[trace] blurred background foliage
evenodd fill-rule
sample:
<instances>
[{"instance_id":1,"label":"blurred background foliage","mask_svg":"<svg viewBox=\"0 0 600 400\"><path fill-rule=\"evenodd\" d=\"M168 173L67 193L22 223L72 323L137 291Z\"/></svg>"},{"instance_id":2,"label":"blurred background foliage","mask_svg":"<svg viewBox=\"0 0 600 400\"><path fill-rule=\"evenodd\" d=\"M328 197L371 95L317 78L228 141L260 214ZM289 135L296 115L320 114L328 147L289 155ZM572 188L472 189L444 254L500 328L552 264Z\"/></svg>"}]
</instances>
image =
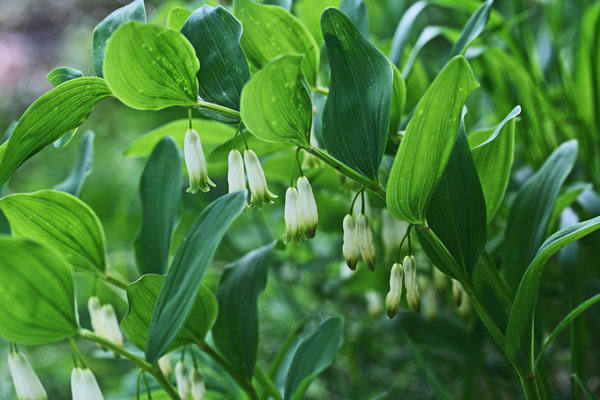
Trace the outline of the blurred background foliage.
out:
<instances>
[{"instance_id":1,"label":"blurred background foliage","mask_svg":"<svg viewBox=\"0 0 600 400\"><path fill-rule=\"evenodd\" d=\"M422 316L414 317L405 306L391 322L383 313L393 255L384 255L382 232L384 203L378 198L367 198L376 236L378 266L372 274L361 264L355 274L346 269L341 256L341 224L355 187L344 181L329 167L309 171L321 215L317 238L277 253L271 269L267 289L259 299L260 335L259 364L266 368L290 332L306 331L325 314L345 315L344 343L334 363L309 389L307 399L444 398L512 398L521 391L515 375L474 314L460 316L452 299L449 280L445 291L433 290L431 264L422 253L417 254L424 301ZM512 193L535 171L558 144L572 137L580 140L579 161L567 184L593 183L570 206L563 218L589 218L599 214L600 204L595 190L600 182L600 19L589 17L595 2L583 0L497 0L487 29L466 54L482 87L468 100L467 128L469 132L497 124L517 103L524 109L517 125L516 157L507 197L491 226L487 251L497 259ZM113 10L127 2L114 0L1 0L0 5L0 133L8 128L38 96L52 88L44 76L54 67L71 66L93 76L91 49L93 27ZM106 232L109 264L132 280L137 278L132 246L142 221L138 185L146 157L123 157L123 151L139 136L169 121L187 117L184 108L152 112L131 110L112 98L99 104L79 132L92 128L96 133L93 171L83 187L81 198L97 212ZM455 39L479 2L474 0L431 0L414 24L396 65L403 70L425 27L444 27L425 45L406 77L408 90L405 119L443 65ZM275 205L243 214L227 235L205 280L208 286L215 289L224 264L283 234L283 199L295 153L288 148L257 148L272 191L280 196ZM551 262L541 290L539 335L547 334L576 304L600 291L598 261L600 238L597 234L570 246ZM543 356L542 390L557 399L581 396L571 385L571 374L576 371L595 395L600 396L600 315L597 305L572 325L582 339L572 344L566 331ZM28 192L53 187L67 176L75 162L80 134L66 148L49 147L23 164L8 183L5 193ZM69 398L70 350L66 343L26 349L52 400ZM128 363L82 343L98 379L107 399L125 399L135 394L136 371ZM403 14L415 2L400 0L365 0L370 40L386 54L392 52L394 33ZM207 194L183 194L182 216L172 243L173 250L203 206L226 192L226 152L215 152L209 159L209 174L218 187ZM339 6L339 0L268 0L293 10L321 44L320 14L327 5ZM78 297L82 326L89 326L85 301L94 292L114 304L121 319L128 309L122 293L80 276ZM233 398L241 395L218 368L205 359L203 365L211 398ZM176 4L192 10L205 2L145 1L150 22L164 23L169 9ZM0 363L0 399L12 399L14 394L5 362ZM209 154L217 144L207 145L204 150ZM285 373L279 373L278 383L284 382ZM4 355L9 345L0 342Z\"/></svg>"}]
</instances>

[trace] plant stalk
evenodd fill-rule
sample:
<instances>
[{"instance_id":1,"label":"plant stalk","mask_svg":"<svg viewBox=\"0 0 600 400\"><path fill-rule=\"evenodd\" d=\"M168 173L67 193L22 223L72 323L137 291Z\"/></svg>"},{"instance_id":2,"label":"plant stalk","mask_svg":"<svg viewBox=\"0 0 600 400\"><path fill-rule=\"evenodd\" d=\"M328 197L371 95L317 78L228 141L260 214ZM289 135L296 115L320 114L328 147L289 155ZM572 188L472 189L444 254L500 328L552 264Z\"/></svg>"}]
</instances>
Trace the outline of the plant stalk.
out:
<instances>
[{"instance_id":1,"label":"plant stalk","mask_svg":"<svg viewBox=\"0 0 600 400\"><path fill-rule=\"evenodd\" d=\"M239 111L213 103L202 101L198 101L195 107L199 109L203 109L213 111L222 115L235 119L241 119L241 115Z\"/></svg>"}]
</instances>

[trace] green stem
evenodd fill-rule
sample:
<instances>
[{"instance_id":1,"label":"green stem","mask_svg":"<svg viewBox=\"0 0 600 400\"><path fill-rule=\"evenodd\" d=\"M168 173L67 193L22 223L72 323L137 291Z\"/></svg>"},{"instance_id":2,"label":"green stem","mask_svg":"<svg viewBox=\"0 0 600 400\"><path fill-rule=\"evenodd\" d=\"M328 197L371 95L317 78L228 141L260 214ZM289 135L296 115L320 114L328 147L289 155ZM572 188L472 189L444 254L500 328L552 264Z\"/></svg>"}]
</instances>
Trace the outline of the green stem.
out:
<instances>
[{"instance_id":1,"label":"green stem","mask_svg":"<svg viewBox=\"0 0 600 400\"><path fill-rule=\"evenodd\" d=\"M216 104L202 101L198 101L195 107L200 109L204 109L213 111L222 115L235 119L240 119L241 117L240 112L236 110Z\"/></svg>"},{"instance_id":2,"label":"green stem","mask_svg":"<svg viewBox=\"0 0 600 400\"><path fill-rule=\"evenodd\" d=\"M535 377L524 377L520 376L522 388L527 400L537 400L541 399L537 384L537 381Z\"/></svg>"},{"instance_id":3,"label":"green stem","mask_svg":"<svg viewBox=\"0 0 600 400\"><path fill-rule=\"evenodd\" d=\"M313 92L319 93L324 95L328 95L329 93L329 88L317 86L311 86L310 89Z\"/></svg>"},{"instance_id":4,"label":"green stem","mask_svg":"<svg viewBox=\"0 0 600 400\"><path fill-rule=\"evenodd\" d=\"M138 367L152 375L172 400L181 400L174 388L167 380L162 373L157 365L151 364L120 346L102 337L97 335L90 331L82 328L79 332L80 337L93 342L116 353L125 358L126 358Z\"/></svg>"},{"instance_id":5,"label":"green stem","mask_svg":"<svg viewBox=\"0 0 600 400\"><path fill-rule=\"evenodd\" d=\"M114 275L112 275L108 272L104 273L106 274L99 274L96 276L102 279L103 279L107 282L121 289L125 290L129 287L129 283Z\"/></svg>"},{"instance_id":6,"label":"green stem","mask_svg":"<svg viewBox=\"0 0 600 400\"><path fill-rule=\"evenodd\" d=\"M257 380L269 395L276 400L283 400L283 399L279 391L267 373L257 364L255 371L255 376Z\"/></svg>"}]
</instances>

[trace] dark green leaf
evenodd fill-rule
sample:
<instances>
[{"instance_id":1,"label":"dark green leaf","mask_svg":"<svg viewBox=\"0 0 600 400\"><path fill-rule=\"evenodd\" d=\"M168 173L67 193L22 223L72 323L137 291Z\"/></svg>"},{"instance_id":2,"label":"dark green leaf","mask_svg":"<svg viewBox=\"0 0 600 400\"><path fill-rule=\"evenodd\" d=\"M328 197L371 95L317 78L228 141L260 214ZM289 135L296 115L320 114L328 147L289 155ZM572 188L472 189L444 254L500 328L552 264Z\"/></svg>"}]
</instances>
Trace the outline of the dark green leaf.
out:
<instances>
[{"instance_id":1,"label":"dark green leaf","mask_svg":"<svg viewBox=\"0 0 600 400\"><path fill-rule=\"evenodd\" d=\"M443 34L448 30L448 28L439 26L427 26L422 32L416 42L410 54L402 71L402 77L406 80L409 76L416 61L421 51L425 45L434 39Z\"/></svg>"},{"instance_id":2,"label":"dark green leaf","mask_svg":"<svg viewBox=\"0 0 600 400\"><path fill-rule=\"evenodd\" d=\"M172 8L169 12L167 16L167 27L178 30L180 30L186 21L190 16L192 12L185 8L176 6Z\"/></svg>"},{"instance_id":3,"label":"dark green leaf","mask_svg":"<svg viewBox=\"0 0 600 400\"><path fill-rule=\"evenodd\" d=\"M54 187L55 190L66 192L78 197L81 191L83 184L88 176L92 172L94 152L94 139L95 135L93 131L87 130L80 141L77 162L66 179Z\"/></svg>"},{"instance_id":4,"label":"dark green leaf","mask_svg":"<svg viewBox=\"0 0 600 400\"><path fill-rule=\"evenodd\" d=\"M565 191L558 196L554 206L550 220L548 224L547 234L549 235L551 233L555 230L557 221L564 210L577 200L580 195L585 191L590 189L594 186L588 183L577 183L565 189Z\"/></svg>"},{"instance_id":5,"label":"dark green leaf","mask_svg":"<svg viewBox=\"0 0 600 400\"><path fill-rule=\"evenodd\" d=\"M342 0L340 4L339 9L351 20L353 24L357 29L363 37L368 37L369 33L369 21L367 11L367 9L363 0Z\"/></svg>"},{"instance_id":6,"label":"dark green leaf","mask_svg":"<svg viewBox=\"0 0 600 400\"><path fill-rule=\"evenodd\" d=\"M67 67L60 67L54 69L47 74L46 79L55 87L71 79L83 77L83 73L79 70Z\"/></svg>"},{"instance_id":7,"label":"dark green leaf","mask_svg":"<svg viewBox=\"0 0 600 400\"><path fill-rule=\"evenodd\" d=\"M413 29L416 19L427 5L427 1L418 1L405 11L395 31L389 55L389 57L393 64L398 65L402 57L405 45Z\"/></svg>"},{"instance_id":8,"label":"dark green leaf","mask_svg":"<svg viewBox=\"0 0 600 400\"><path fill-rule=\"evenodd\" d=\"M483 31L488 22L492 8L493 0L487 0L474 12L463 29L458 39L455 43L451 52L450 57L453 57L464 53L472 41L476 39Z\"/></svg>"}]
</instances>

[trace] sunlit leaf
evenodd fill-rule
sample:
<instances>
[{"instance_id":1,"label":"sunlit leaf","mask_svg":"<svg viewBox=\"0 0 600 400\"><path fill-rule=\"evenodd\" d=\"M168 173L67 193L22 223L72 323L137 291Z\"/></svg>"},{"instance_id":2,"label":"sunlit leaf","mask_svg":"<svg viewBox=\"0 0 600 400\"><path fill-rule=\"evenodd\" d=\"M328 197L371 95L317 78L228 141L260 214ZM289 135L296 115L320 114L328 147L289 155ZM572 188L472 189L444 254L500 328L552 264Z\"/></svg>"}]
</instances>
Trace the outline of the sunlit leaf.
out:
<instances>
[{"instance_id":1,"label":"sunlit leaf","mask_svg":"<svg viewBox=\"0 0 600 400\"><path fill-rule=\"evenodd\" d=\"M464 53L472 41L474 41L483 31L490 17L491 10L493 5L493 0L487 0L474 12L463 29L451 52L451 57Z\"/></svg>"}]
</instances>

